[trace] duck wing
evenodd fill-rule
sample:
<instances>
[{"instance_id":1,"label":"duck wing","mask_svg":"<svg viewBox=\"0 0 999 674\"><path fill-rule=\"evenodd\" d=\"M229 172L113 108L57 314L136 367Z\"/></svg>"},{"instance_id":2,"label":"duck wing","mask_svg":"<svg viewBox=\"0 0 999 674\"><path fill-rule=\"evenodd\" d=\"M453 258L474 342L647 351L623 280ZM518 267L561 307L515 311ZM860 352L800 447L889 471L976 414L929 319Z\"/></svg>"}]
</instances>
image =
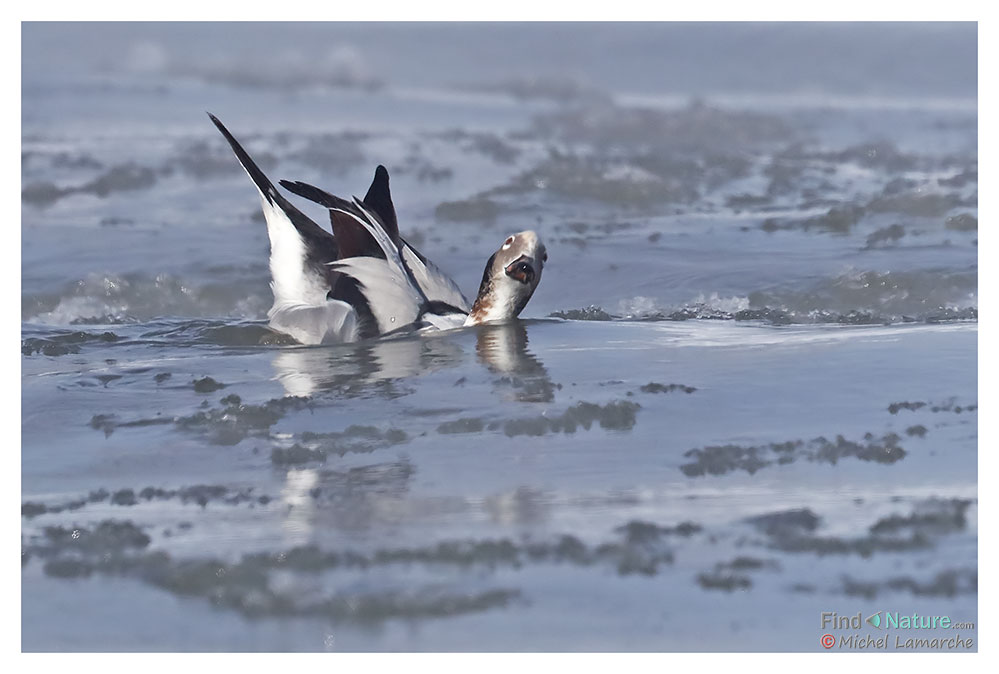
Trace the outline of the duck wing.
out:
<instances>
[{"instance_id":1,"label":"duck wing","mask_svg":"<svg viewBox=\"0 0 999 674\"><path fill-rule=\"evenodd\" d=\"M397 248L383 227L378 217L365 209L358 199L350 202L334 197L340 204L330 209L354 220L366 230L379 246L384 254L384 259L367 256L345 258L328 264L331 269L348 275L357 280L382 333L390 332L417 322L426 311L429 303L408 269Z\"/></svg>"},{"instance_id":2,"label":"duck wing","mask_svg":"<svg viewBox=\"0 0 999 674\"><path fill-rule=\"evenodd\" d=\"M383 228L396 247L401 247L397 218L390 192L388 170L382 165L377 165L371 185L361 202L367 210L377 215Z\"/></svg>"},{"instance_id":3,"label":"duck wing","mask_svg":"<svg viewBox=\"0 0 999 674\"><path fill-rule=\"evenodd\" d=\"M333 235L338 242L340 258L367 256L385 258L385 253L364 227L355 219L341 212L342 209L354 209L352 203L305 182L281 180L280 185L292 193L326 207L329 211Z\"/></svg>"},{"instance_id":4,"label":"duck wing","mask_svg":"<svg viewBox=\"0 0 999 674\"><path fill-rule=\"evenodd\" d=\"M470 311L471 305L458 286L454 281L431 261L414 248L407 241L402 240L402 256L411 272L414 279L431 302L438 302L466 314Z\"/></svg>"},{"instance_id":5,"label":"duck wing","mask_svg":"<svg viewBox=\"0 0 999 674\"><path fill-rule=\"evenodd\" d=\"M391 195L388 170L380 164L376 169L372 182L362 202L365 207L377 215L384 226L386 233L399 250L413 278L430 302L437 302L468 314L471 305L461 292L456 283L439 268L400 236L396 214Z\"/></svg>"},{"instance_id":6,"label":"duck wing","mask_svg":"<svg viewBox=\"0 0 999 674\"><path fill-rule=\"evenodd\" d=\"M471 305L454 280L399 235L396 214L391 198L388 173L384 166L379 165L365 198L360 203L368 212L377 217L376 223L388 238L399 253L412 279L430 303L438 303L457 312L469 313ZM341 257L370 256L384 258L385 253L382 247L367 231L359 221L346 215L341 211L353 209L353 204L304 182L282 180L280 184L292 193L320 204L329 209L334 233L340 245Z\"/></svg>"}]
</instances>

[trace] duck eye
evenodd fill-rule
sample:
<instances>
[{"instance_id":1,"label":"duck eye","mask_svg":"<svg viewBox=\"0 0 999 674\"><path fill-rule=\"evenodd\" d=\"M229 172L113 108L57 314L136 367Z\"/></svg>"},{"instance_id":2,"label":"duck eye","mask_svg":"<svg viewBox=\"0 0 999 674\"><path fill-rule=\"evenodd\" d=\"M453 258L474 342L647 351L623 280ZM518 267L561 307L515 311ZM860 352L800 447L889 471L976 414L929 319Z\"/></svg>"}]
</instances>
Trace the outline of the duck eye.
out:
<instances>
[{"instance_id":1,"label":"duck eye","mask_svg":"<svg viewBox=\"0 0 999 674\"><path fill-rule=\"evenodd\" d=\"M542 260L545 263L547 263L548 259L548 255L546 251L543 255Z\"/></svg>"}]
</instances>

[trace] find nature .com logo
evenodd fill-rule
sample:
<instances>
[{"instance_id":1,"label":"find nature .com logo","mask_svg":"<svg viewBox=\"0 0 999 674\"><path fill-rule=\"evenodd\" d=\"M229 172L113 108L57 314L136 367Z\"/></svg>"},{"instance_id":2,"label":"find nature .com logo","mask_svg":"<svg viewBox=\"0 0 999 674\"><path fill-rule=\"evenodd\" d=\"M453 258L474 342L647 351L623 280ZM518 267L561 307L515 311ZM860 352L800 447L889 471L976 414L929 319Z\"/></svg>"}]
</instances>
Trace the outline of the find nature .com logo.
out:
<instances>
[{"instance_id":1,"label":"find nature .com logo","mask_svg":"<svg viewBox=\"0 0 999 674\"><path fill-rule=\"evenodd\" d=\"M834 612L821 612L821 626L824 631L819 641L823 648L830 650L837 647L841 650L902 650L925 649L950 651L957 650L972 650L974 646L973 638L955 632L955 630L975 630L975 624L970 622L956 622L948 616L925 616L914 613L910 615L895 611L878 611L864 618L862 612L852 615L839 615ZM942 636L939 632L927 637L898 634L887 634L892 630L946 630L950 633ZM857 632L835 635L833 631L860 630L865 623L879 631L865 634Z\"/></svg>"}]
</instances>

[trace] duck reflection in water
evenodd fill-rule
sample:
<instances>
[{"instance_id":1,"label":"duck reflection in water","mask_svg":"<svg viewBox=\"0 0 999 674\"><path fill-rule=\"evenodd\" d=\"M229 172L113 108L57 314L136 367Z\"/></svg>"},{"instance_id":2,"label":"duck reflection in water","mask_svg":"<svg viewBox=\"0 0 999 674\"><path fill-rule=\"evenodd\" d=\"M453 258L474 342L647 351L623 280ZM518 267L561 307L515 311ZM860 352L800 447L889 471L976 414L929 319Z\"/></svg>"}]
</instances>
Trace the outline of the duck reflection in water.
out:
<instances>
[{"instance_id":1,"label":"duck reflection in water","mask_svg":"<svg viewBox=\"0 0 999 674\"><path fill-rule=\"evenodd\" d=\"M500 375L495 381L496 389L505 391L508 398L522 402L551 402L554 398L555 386L542 362L528 348L528 336L526 324L521 321L514 321L509 323L479 326L477 335L476 350L479 359L492 373Z\"/></svg>"},{"instance_id":2,"label":"duck reflection in water","mask_svg":"<svg viewBox=\"0 0 999 674\"><path fill-rule=\"evenodd\" d=\"M289 396L308 396L332 392L336 396L392 399L409 394L415 377L448 369L477 369L476 362L489 373L482 385L507 400L532 403L553 401L555 388L543 363L528 349L528 322L516 321L508 323L483 325L445 335L410 335L334 347L283 348L275 355L273 363L278 380ZM413 469L406 459L392 459L380 452L372 455L373 463L352 467L328 465L316 468L288 467L281 499L286 509L284 532L287 544L300 545L322 539L322 531L355 532L386 524L400 525L416 518L463 510L473 506L461 499L426 499L409 492ZM524 488L492 495L483 506L489 517L497 521L520 523L544 519L543 497ZM462 342L474 338L474 360ZM338 433L344 429L323 428L324 432Z\"/></svg>"},{"instance_id":3,"label":"duck reflection in water","mask_svg":"<svg viewBox=\"0 0 999 674\"><path fill-rule=\"evenodd\" d=\"M409 335L335 347L280 349L273 361L276 377L288 396L309 396L324 392L334 392L347 397L371 396L392 399L406 395L405 379L460 366L465 362L465 353L459 337L471 330L476 333L475 349L478 360L492 373L499 376L495 379L497 390L506 392L505 397L522 402L549 402L553 400L555 387L542 363L528 348L527 322L516 320L507 323L483 325L445 335Z\"/></svg>"},{"instance_id":4,"label":"duck reflection in water","mask_svg":"<svg viewBox=\"0 0 999 674\"><path fill-rule=\"evenodd\" d=\"M335 392L345 397L373 396L394 399L406 394L406 390L399 385L400 380L460 365L464 358L464 352L461 346L448 339L412 335L392 338L386 338L335 347L281 349L272 362L278 380L288 396L309 396L325 392Z\"/></svg>"}]
</instances>

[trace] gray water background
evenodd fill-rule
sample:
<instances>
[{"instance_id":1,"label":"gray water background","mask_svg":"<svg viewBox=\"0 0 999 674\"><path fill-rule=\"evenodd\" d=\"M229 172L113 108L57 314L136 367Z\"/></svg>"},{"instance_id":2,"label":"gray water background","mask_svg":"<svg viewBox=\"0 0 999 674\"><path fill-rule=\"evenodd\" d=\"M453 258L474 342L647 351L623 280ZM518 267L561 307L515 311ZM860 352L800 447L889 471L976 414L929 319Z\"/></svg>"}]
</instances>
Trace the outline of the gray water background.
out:
<instances>
[{"instance_id":1,"label":"gray water background","mask_svg":"<svg viewBox=\"0 0 999 674\"><path fill-rule=\"evenodd\" d=\"M977 621L977 43L974 24L24 24L22 34L22 648L32 650L821 650L819 613L897 610ZM307 180L343 196L363 193L378 162L388 166L402 232L473 294L487 257L510 232L533 227L544 237L552 260L520 323L340 347L300 348L266 330L268 239L252 187L204 111L219 115L272 177Z\"/></svg>"}]
</instances>

